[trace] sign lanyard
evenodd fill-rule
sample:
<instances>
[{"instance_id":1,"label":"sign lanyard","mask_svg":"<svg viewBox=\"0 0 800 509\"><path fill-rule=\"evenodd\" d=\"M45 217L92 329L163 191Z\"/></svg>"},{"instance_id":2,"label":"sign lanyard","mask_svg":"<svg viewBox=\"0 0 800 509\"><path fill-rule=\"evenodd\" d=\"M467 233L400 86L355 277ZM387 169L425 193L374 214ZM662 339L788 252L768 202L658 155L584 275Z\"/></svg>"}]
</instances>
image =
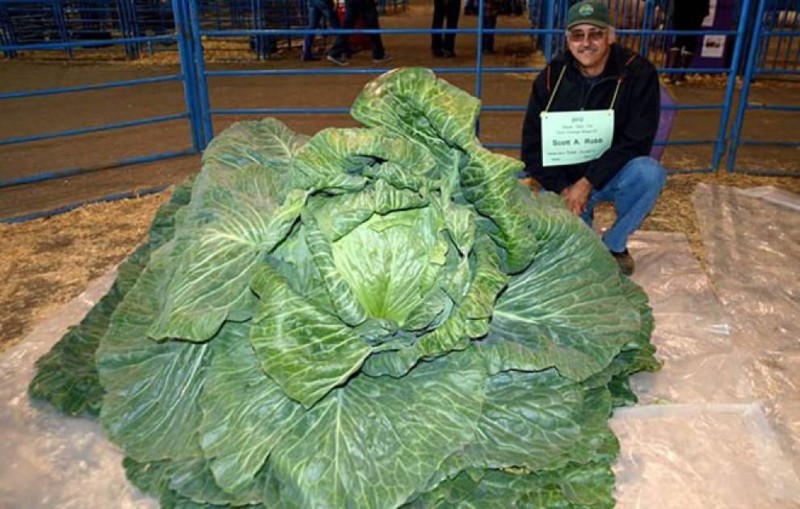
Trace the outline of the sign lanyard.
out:
<instances>
[{"instance_id":1,"label":"sign lanyard","mask_svg":"<svg viewBox=\"0 0 800 509\"><path fill-rule=\"evenodd\" d=\"M618 79L609 109L601 110L550 112L549 110L562 81L567 65L563 66L551 95L545 108L540 115L542 126L541 133L542 159L544 167L583 163L597 159L611 146L614 130L614 108L623 78Z\"/></svg>"}]
</instances>

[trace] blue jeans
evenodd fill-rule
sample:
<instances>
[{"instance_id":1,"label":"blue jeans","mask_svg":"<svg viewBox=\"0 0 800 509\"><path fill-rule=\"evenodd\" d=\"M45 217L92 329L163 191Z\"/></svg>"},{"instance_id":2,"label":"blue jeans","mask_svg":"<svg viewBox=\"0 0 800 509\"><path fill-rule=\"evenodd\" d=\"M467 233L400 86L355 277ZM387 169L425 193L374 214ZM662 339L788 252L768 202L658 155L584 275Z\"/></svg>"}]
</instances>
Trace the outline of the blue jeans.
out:
<instances>
[{"instance_id":1,"label":"blue jeans","mask_svg":"<svg viewBox=\"0 0 800 509\"><path fill-rule=\"evenodd\" d=\"M581 217L591 228L594 208L598 202L612 202L615 206L617 217L614 223L603 235L603 242L610 251L619 253L626 250L629 235L639 228L647 215L651 212L666 181L666 170L654 158L642 156L631 160L601 189L592 191L586 209Z\"/></svg>"},{"instance_id":2,"label":"blue jeans","mask_svg":"<svg viewBox=\"0 0 800 509\"><path fill-rule=\"evenodd\" d=\"M322 25L322 20L325 20L329 28L334 29L340 29L341 25L334 6L333 0L311 0L309 3L309 29L319 29ZM304 39L303 52L303 57L311 57L313 53L313 43L315 35L312 33L306 35Z\"/></svg>"}]
</instances>

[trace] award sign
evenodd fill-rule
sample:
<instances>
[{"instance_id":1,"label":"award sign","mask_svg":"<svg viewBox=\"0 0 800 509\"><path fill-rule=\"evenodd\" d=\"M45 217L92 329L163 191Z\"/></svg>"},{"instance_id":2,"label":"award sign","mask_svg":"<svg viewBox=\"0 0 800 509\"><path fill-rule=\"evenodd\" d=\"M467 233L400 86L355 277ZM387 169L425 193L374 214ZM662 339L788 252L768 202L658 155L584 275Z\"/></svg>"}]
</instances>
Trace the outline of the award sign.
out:
<instances>
[{"instance_id":1,"label":"award sign","mask_svg":"<svg viewBox=\"0 0 800 509\"><path fill-rule=\"evenodd\" d=\"M542 154L544 167L584 163L598 158L611 146L614 129L614 109L602 110L559 112L541 112Z\"/></svg>"}]
</instances>

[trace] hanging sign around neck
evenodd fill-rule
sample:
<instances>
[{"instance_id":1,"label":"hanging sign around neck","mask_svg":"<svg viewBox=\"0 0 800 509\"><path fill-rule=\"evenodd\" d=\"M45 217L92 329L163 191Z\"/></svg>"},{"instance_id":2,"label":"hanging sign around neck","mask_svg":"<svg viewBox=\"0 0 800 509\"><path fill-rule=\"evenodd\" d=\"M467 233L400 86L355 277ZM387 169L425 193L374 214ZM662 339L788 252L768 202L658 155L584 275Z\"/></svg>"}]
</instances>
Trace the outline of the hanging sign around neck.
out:
<instances>
[{"instance_id":1,"label":"hanging sign around neck","mask_svg":"<svg viewBox=\"0 0 800 509\"><path fill-rule=\"evenodd\" d=\"M541 113L542 155L544 167L584 163L598 158L611 146L614 130L614 113L613 109L601 110L553 112L546 111Z\"/></svg>"}]
</instances>

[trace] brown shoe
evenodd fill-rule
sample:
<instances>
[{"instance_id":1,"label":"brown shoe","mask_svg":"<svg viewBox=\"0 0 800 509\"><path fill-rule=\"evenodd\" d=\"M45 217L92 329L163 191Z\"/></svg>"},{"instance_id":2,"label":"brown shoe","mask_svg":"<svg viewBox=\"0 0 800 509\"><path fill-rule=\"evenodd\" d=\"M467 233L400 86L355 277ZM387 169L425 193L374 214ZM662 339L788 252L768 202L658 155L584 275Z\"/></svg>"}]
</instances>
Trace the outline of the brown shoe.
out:
<instances>
[{"instance_id":1,"label":"brown shoe","mask_svg":"<svg viewBox=\"0 0 800 509\"><path fill-rule=\"evenodd\" d=\"M635 264L634 260L627 249L621 253L611 252L611 253L618 265L622 274L627 276L631 276L634 272L635 268Z\"/></svg>"}]
</instances>

